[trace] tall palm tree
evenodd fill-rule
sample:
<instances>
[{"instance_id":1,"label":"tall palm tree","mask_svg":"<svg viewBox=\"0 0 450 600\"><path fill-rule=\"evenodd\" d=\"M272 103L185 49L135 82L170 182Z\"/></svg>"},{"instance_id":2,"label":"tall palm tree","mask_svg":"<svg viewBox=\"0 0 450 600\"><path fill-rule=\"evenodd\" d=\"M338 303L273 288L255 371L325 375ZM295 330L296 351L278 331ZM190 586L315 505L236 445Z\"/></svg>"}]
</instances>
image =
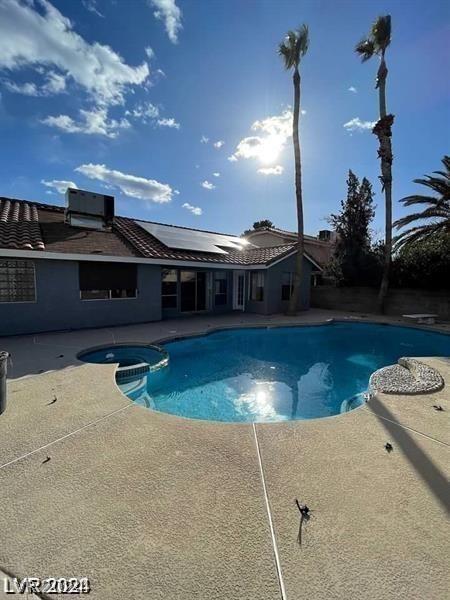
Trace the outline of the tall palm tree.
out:
<instances>
[{"instance_id":1,"label":"tall palm tree","mask_svg":"<svg viewBox=\"0 0 450 600\"><path fill-rule=\"evenodd\" d=\"M300 94L301 96L301 80L299 68L302 57L306 54L309 44L309 35L307 25L303 24L297 30L288 32L283 42L279 44L278 52L283 60L286 70L293 70L294 100L293 125L293 136L295 167L295 186L296 194L298 239L296 259L296 265L294 277L294 283L289 305L288 314L296 314L299 297L303 267L304 239L303 207L302 188L301 154L299 136Z\"/></svg>"},{"instance_id":2,"label":"tall palm tree","mask_svg":"<svg viewBox=\"0 0 450 600\"><path fill-rule=\"evenodd\" d=\"M388 289L392 250L392 165L393 159L391 143L391 129L394 119L393 115L387 114L386 103L386 82L388 71L385 60L385 54L391 40L391 15L379 16L374 23L368 36L359 42L354 49L364 63L375 55L379 57L380 61L376 79L376 87L379 93L379 119L372 131L378 137L379 143L378 155L381 161L381 174L380 178L385 196L385 242L383 274L378 299L378 307L380 312L384 312L384 305Z\"/></svg>"},{"instance_id":3,"label":"tall palm tree","mask_svg":"<svg viewBox=\"0 0 450 600\"><path fill-rule=\"evenodd\" d=\"M405 206L420 205L426 205L426 207L422 212L418 212L402 217L393 224L399 229L414 222L425 220L429 222L411 228L401 233L396 239L395 248L398 249L405 245L424 240L437 234L444 233L450 235L450 156L444 156L442 160L444 167L444 171L433 171L435 176L425 175L424 178L415 179L414 182L427 187L437 194L437 196L423 195L414 195L408 196L400 200Z\"/></svg>"}]
</instances>

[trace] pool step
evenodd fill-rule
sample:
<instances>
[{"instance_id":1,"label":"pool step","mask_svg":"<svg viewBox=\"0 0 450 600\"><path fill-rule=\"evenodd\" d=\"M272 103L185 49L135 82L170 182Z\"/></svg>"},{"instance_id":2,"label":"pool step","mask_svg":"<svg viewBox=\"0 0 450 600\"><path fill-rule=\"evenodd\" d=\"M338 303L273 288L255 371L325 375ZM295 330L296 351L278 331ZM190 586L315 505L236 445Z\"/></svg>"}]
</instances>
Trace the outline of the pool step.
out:
<instances>
[{"instance_id":1,"label":"pool step","mask_svg":"<svg viewBox=\"0 0 450 600\"><path fill-rule=\"evenodd\" d=\"M345 400L341 404L340 413L348 412L359 406L363 404L365 400L365 396L366 392L361 392Z\"/></svg>"}]
</instances>

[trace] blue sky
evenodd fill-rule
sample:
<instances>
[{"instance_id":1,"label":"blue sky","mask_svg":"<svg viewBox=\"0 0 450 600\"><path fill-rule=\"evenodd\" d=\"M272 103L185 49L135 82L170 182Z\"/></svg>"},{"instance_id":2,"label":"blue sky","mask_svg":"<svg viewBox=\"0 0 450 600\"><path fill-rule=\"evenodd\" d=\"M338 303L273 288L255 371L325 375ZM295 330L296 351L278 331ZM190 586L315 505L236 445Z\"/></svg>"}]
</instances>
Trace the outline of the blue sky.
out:
<instances>
[{"instance_id":1,"label":"blue sky","mask_svg":"<svg viewBox=\"0 0 450 600\"><path fill-rule=\"evenodd\" d=\"M310 27L310 48L302 64L302 102L301 137L304 183L305 232L312 234L327 226L325 217L339 209L340 200L345 196L347 169L372 180L376 194L377 212L374 231L381 235L384 220L383 201L378 181L377 140L368 127L377 119L377 94L374 88L376 60L362 64L352 50L378 14L392 14L393 38L388 53L388 110L396 115L393 133L394 218L403 213L397 200L419 189L411 180L440 167L441 156L449 152L450 7L439 0L352 1L222 0L53 0L0 0L0 195L63 205L63 196L58 191L69 181L81 188L114 194L117 213L157 221L239 234L257 219L270 218L279 228L296 228L292 141L289 135L292 82L275 50L288 29L305 22Z\"/></svg>"}]
</instances>

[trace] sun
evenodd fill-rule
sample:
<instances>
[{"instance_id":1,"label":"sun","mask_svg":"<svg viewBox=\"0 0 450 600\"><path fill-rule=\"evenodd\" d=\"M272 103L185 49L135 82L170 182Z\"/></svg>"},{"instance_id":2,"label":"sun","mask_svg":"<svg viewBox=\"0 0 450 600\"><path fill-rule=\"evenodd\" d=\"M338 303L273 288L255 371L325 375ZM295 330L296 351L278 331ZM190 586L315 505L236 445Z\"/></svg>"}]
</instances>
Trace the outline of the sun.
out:
<instances>
[{"instance_id":1,"label":"sun","mask_svg":"<svg viewBox=\"0 0 450 600\"><path fill-rule=\"evenodd\" d=\"M273 163L278 159L281 149L279 141L273 137L269 135L260 145L258 149L258 157L260 161L264 164L269 164Z\"/></svg>"}]
</instances>

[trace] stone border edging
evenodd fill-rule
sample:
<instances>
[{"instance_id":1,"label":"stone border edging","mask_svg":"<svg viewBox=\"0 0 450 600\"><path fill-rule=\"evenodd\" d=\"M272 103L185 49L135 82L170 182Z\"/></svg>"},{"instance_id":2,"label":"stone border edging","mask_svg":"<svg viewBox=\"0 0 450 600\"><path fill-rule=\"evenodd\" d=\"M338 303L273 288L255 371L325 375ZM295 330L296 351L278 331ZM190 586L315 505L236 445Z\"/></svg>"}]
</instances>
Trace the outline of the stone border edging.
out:
<instances>
[{"instance_id":1,"label":"stone border edging","mask_svg":"<svg viewBox=\"0 0 450 600\"><path fill-rule=\"evenodd\" d=\"M422 362L412 358L403 357L398 360L398 364L385 367L376 371L370 376L368 389L388 394L409 395L424 394L438 391L444 387L444 380L438 371Z\"/></svg>"}]
</instances>

